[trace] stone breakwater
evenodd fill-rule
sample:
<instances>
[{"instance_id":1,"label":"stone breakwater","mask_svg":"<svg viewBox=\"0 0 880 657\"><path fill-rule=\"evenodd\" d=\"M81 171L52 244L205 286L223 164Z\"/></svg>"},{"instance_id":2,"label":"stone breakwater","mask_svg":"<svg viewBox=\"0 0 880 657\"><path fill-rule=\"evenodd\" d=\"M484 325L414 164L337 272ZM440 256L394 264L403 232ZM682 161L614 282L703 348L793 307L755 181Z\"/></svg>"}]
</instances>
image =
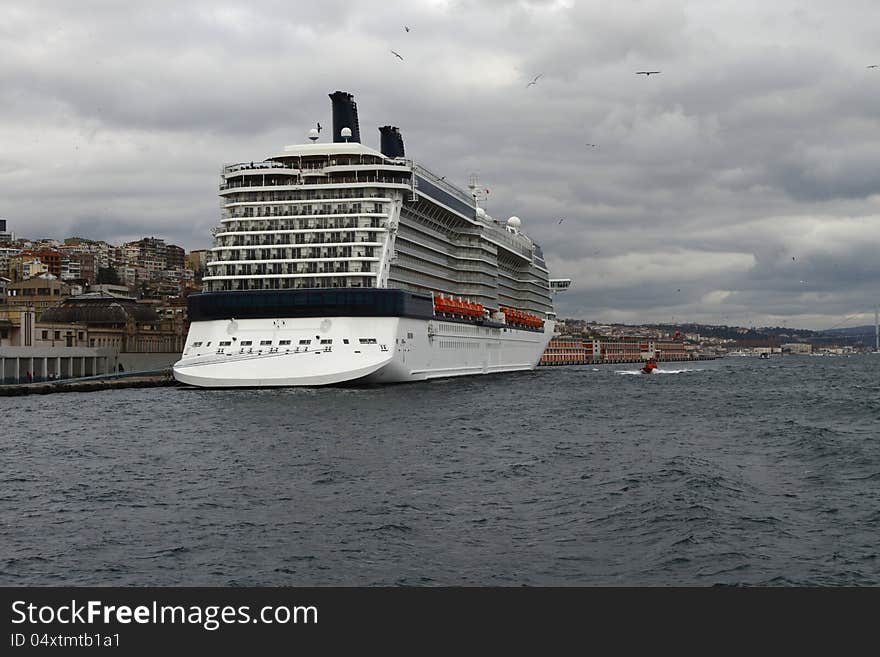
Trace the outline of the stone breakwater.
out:
<instances>
[{"instance_id":1,"label":"stone breakwater","mask_svg":"<svg viewBox=\"0 0 880 657\"><path fill-rule=\"evenodd\" d=\"M21 396L37 394L42 395L63 392L91 392L104 390L174 386L179 385L169 370L158 373L153 373L142 375L134 375L123 377L102 378L94 379L45 382L38 383L0 386L0 396Z\"/></svg>"}]
</instances>

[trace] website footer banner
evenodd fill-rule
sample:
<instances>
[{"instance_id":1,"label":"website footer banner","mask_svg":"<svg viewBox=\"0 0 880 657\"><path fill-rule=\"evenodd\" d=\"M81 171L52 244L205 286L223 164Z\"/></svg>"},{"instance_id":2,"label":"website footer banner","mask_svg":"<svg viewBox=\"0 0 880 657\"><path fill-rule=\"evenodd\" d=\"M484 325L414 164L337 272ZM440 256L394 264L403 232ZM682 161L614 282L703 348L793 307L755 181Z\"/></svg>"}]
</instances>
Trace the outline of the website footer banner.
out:
<instances>
[{"instance_id":1,"label":"website footer banner","mask_svg":"<svg viewBox=\"0 0 880 657\"><path fill-rule=\"evenodd\" d=\"M322 650L406 647L419 651L442 646L474 649L478 646L497 649L502 645L531 646L546 651L554 646L562 649L588 637L592 647L607 643L617 651L648 641L655 647L667 640L674 646L685 636L695 639L700 632L726 637L733 630L748 628L748 634L736 633L741 639L767 629L778 637L785 624L786 608L801 628L812 618L828 627L843 596L833 590L566 588L99 588L60 587L56 588L0 588L4 634L0 642L0 652L6 656L37 650L83 650L132 654L165 650L234 650L318 648ZM861 626L860 614L846 615L850 631ZM863 599L863 592L849 591L845 599Z\"/></svg>"}]
</instances>

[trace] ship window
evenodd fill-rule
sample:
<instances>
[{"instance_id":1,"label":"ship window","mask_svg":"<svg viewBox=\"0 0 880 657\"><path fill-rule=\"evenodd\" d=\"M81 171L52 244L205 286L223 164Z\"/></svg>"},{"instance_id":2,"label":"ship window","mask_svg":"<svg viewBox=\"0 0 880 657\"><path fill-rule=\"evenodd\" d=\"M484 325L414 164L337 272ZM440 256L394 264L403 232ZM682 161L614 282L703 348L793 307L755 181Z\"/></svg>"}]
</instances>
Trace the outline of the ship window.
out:
<instances>
[{"instance_id":1,"label":"ship window","mask_svg":"<svg viewBox=\"0 0 880 657\"><path fill-rule=\"evenodd\" d=\"M412 332L408 332L407 334L407 338L409 339L413 339L413 334Z\"/></svg>"},{"instance_id":2,"label":"ship window","mask_svg":"<svg viewBox=\"0 0 880 657\"><path fill-rule=\"evenodd\" d=\"M334 340L330 339L322 339L320 342L320 344L325 345L332 344Z\"/></svg>"},{"instance_id":3,"label":"ship window","mask_svg":"<svg viewBox=\"0 0 880 657\"><path fill-rule=\"evenodd\" d=\"M349 344L349 340L347 339L343 339L343 343L345 344Z\"/></svg>"},{"instance_id":4,"label":"ship window","mask_svg":"<svg viewBox=\"0 0 880 657\"><path fill-rule=\"evenodd\" d=\"M272 340L264 340L260 342L260 345L263 346L271 345L272 344Z\"/></svg>"},{"instance_id":5,"label":"ship window","mask_svg":"<svg viewBox=\"0 0 880 657\"><path fill-rule=\"evenodd\" d=\"M243 341L241 342L241 346L250 346L252 345L252 341L248 341Z\"/></svg>"},{"instance_id":6,"label":"ship window","mask_svg":"<svg viewBox=\"0 0 880 657\"><path fill-rule=\"evenodd\" d=\"M231 345L231 341L221 341L219 344L219 346L223 347L224 346L229 346Z\"/></svg>"},{"instance_id":7,"label":"ship window","mask_svg":"<svg viewBox=\"0 0 880 657\"><path fill-rule=\"evenodd\" d=\"M377 340L374 338L359 338L359 343L362 344L376 344Z\"/></svg>"},{"instance_id":8,"label":"ship window","mask_svg":"<svg viewBox=\"0 0 880 657\"><path fill-rule=\"evenodd\" d=\"M311 344L311 340L309 339L301 339L299 342L300 345L309 345Z\"/></svg>"},{"instance_id":9,"label":"ship window","mask_svg":"<svg viewBox=\"0 0 880 657\"><path fill-rule=\"evenodd\" d=\"M201 347L203 343L200 341L196 342L195 342L191 345L194 347Z\"/></svg>"},{"instance_id":10,"label":"ship window","mask_svg":"<svg viewBox=\"0 0 880 657\"><path fill-rule=\"evenodd\" d=\"M284 346L289 345L291 344L291 340L280 340L279 342L279 346Z\"/></svg>"}]
</instances>

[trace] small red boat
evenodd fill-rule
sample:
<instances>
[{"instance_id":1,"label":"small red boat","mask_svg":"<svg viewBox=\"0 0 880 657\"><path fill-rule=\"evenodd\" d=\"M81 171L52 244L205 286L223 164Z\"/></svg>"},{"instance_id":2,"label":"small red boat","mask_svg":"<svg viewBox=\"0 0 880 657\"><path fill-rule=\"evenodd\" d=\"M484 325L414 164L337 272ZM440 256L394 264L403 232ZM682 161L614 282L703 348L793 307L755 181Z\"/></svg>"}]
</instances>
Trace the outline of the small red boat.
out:
<instances>
[{"instance_id":1,"label":"small red boat","mask_svg":"<svg viewBox=\"0 0 880 657\"><path fill-rule=\"evenodd\" d=\"M645 374L650 374L657 368L656 359L652 358L646 362L644 366L640 371Z\"/></svg>"}]
</instances>

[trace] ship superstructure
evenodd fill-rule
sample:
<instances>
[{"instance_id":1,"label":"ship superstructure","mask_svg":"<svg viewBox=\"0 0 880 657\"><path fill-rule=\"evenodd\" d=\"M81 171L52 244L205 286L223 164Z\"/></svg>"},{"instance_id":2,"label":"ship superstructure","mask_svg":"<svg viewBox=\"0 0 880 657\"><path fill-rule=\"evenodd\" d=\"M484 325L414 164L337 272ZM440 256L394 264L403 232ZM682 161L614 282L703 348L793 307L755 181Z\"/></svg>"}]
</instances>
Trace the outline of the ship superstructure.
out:
<instances>
[{"instance_id":1,"label":"ship superstructure","mask_svg":"<svg viewBox=\"0 0 880 657\"><path fill-rule=\"evenodd\" d=\"M291 146L263 161L226 165L221 174L222 217L214 235L204 293L190 297L191 328L183 358L175 366L175 377L187 383L211 386L313 385L359 379L397 381L534 368L552 334L554 319L550 279L541 249L522 232L519 218L498 222L477 205L477 193L460 189L405 156L402 136L396 126L380 127L381 150L377 151L361 144L356 105L350 94L338 91L330 96L333 102L333 143L319 143L316 129L310 136L313 143ZM310 361L304 354L325 356Z\"/></svg>"}]
</instances>

